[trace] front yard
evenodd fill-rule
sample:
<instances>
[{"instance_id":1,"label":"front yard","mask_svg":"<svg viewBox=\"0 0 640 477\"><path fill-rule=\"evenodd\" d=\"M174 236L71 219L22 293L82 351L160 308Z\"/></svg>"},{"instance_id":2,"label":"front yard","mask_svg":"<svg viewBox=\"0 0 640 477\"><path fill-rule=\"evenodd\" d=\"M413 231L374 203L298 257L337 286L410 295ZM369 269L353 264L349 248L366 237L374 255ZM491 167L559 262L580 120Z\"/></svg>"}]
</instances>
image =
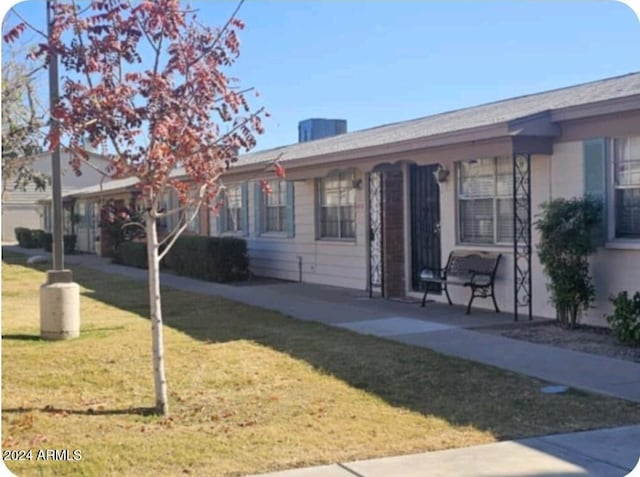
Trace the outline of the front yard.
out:
<instances>
[{"instance_id":1,"label":"front yard","mask_svg":"<svg viewBox=\"0 0 640 477\"><path fill-rule=\"evenodd\" d=\"M42 269L26 267L22 256L4 254L2 272L2 449L32 450L32 460L4 463L18 475L242 475L292 467L473 445L515 438L640 422L640 405L575 391L562 395L541 394L543 382L421 349L307 322L221 299L167 289L163 293L167 371L170 396L171 418L160 418L148 413L153 401L153 389L146 284L84 269L74 269L74 279L81 284L82 336L75 341L45 342L39 339L38 287L45 281ZM69 461L37 460L37 450L69 450Z\"/></svg>"}]
</instances>

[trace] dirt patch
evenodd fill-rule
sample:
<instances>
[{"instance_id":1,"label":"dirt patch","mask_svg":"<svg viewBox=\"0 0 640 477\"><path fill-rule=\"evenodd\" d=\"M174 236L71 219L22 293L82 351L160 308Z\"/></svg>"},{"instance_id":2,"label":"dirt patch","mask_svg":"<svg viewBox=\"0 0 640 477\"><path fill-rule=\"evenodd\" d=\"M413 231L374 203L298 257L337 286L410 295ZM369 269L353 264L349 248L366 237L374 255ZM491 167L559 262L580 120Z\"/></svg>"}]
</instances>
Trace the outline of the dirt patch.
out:
<instances>
[{"instance_id":1,"label":"dirt patch","mask_svg":"<svg viewBox=\"0 0 640 477\"><path fill-rule=\"evenodd\" d=\"M531 322L498 325L474 330L503 336L514 339L560 347L582 352L601 355L640 363L640 347L630 347L620 344L610 330L605 328L582 325L575 329L571 330L563 328L553 321Z\"/></svg>"}]
</instances>

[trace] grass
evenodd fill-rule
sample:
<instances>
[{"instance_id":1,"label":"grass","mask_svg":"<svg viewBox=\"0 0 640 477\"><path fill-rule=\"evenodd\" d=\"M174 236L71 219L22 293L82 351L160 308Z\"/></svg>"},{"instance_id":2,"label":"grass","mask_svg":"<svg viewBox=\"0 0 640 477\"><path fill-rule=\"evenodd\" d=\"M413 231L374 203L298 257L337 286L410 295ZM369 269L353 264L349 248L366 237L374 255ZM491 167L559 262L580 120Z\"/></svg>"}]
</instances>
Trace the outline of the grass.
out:
<instances>
[{"instance_id":1,"label":"grass","mask_svg":"<svg viewBox=\"0 0 640 477\"><path fill-rule=\"evenodd\" d=\"M82 335L79 339L57 343L39 340L38 288L44 281L43 269L24 266L24 257L4 253L2 272L2 449L33 449L33 461L4 463L18 475L208 475L231 476L340 461L474 445L506 439L640 422L640 405L581 392L550 396L539 392L543 382L426 350L308 322L298 321L279 314L217 298L167 289L163 291L167 372L172 417L162 418L148 413L153 400L149 325L145 284L80 268L74 271L74 279L81 284ZM83 458L77 462L35 461L37 449L79 449Z\"/></svg>"}]
</instances>

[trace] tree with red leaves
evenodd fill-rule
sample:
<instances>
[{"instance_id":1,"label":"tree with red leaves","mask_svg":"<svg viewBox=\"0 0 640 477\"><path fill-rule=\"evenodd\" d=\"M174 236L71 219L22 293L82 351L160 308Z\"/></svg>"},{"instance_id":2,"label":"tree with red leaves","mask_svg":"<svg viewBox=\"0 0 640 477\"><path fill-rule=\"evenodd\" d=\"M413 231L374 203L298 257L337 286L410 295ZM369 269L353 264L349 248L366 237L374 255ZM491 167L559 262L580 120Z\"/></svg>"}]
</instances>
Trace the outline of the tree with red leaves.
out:
<instances>
[{"instance_id":1,"label":"tree with red leaves","mask_svg":"<svg viewBox=\"0 0 640 477\"><path fill-rule=\"evenodd\" d=\"M236 160L239 150L247 151L256 145L255 135L263 131L261 118L267 114L261 109L252 111L245 97L249 90L239 90L235 80L225 74L239 56L238 32L244 25L236 16L242 2L222 28L209 28L200 23L195 11L189 11L176 0L145 0L134 4L126 0L94 0L82 8L73 1L52 2L53 33L32 55L47 62L56 54L67 71L60 100L52 112L53 119L59 123L59 134L54 132L48 139L50 147L65 143L72 155L71 164L77 172L90 159L83 147L87 141L110 158L110 175L114 178L136 177L145 207L145 224L149 269L149 287L156 411L166 416L169 412L165 377L159 268L159 262L203 206L216 207L219 201L221 174ZM178 218L176 228L160 241L156 225L157 221L173 214ZM180 206L172 210L162 210L163 199L171 192L177 195ZM5 41L15 40L25 28L20 23L5 36Z\"/></svg>"}]
</instances>

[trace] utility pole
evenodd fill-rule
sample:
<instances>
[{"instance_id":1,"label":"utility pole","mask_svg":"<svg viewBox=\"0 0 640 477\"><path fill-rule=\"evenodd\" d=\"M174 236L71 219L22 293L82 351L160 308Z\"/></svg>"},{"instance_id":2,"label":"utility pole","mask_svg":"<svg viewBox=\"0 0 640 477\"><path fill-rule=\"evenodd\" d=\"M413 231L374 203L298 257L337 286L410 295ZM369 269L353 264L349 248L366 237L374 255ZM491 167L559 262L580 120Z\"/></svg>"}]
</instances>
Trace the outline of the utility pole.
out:
<instances>
[{"instance_id":1,"label":"utility pole","mask_svg":"<svg viewBox=\"0 0 640 477\"><path fill-rule=\"evenodd\" d=\"M68 339L78 337L80 326L79 299L79 285L73 282L72 271L64 269L64 236L63 232L64 214L62 200L60 147L58 142L52 152L52 176L53 270L47 271L47 282L40 287L40 333L42 338L51 340ZM49 54L49 63L50 127L54 137L59 136L59 126L52 113L59 100L58 60L56 52L51 50ZM52 4L56 0L47 0L46 4L47 12L47 30L49 43L51 44L53 28Z\"/></svg>"},{"instance_id":2,"label":"utility pole","mask_svg":"<svg viewBox=\"0 0 640 477\"><path fill-rule=\"evenodd\" d=\"M53 271L62 271L64 268L63 239L63 231L64 215L62 199L60 147L59 142L52 152L52 207L53 237ZM57 121L53 117L53 111L59 99L59 84L58 61L57 52L51 51L49 55L49 75L50 119L51 137L59 137L59 126ZM53 27L51 11L51 0L47 0L47 13L48 39L51 40Z\"/></svg>"}]
</instances>

